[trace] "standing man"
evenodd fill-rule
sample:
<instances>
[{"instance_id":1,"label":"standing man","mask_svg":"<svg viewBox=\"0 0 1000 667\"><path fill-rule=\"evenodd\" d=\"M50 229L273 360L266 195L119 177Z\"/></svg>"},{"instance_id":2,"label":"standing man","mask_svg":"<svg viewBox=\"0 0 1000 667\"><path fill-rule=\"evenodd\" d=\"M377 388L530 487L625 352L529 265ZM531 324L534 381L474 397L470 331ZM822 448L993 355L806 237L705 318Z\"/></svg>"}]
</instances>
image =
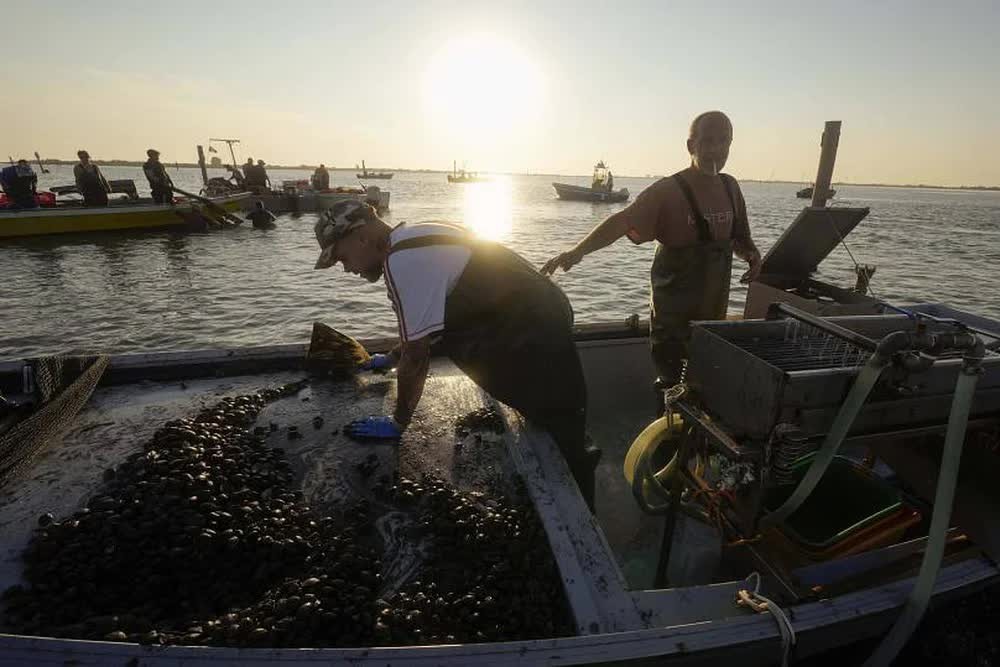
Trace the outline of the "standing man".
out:
<instances>
[{"instance_id":1,"label":"standing man","mask_svg":"<svg viewBox=\"0 0 1000 667\"><path fill-rule=\"evenodd\" d=\"M256 167L252 157L248 157L247 161L243 167L243 172L247 186L251 187L254 185L256 177L255 178Z\"/></svg>"},{"instance_id":2,"label":"standing man","mask_svg":"<svg viewBox=\"0 0 1000 667\"><path fill-rule=\"evenodd\" d=\"M631 205L607 218L573 248L549 260L542 268L542 273L551 274L558 268L567 271L589 254L607 246L626 235L635 244L654 240L658 241L651 271L651 311L650 332L651 352L660 377L671 386L681 381L691 320L725 319L729 295L733 253L750 263L742 282L753 280L760 273L761 257L751 238L744 199L737 181L727 174L720 173L727 160L733 136L732 123L722 111L708 111L697 116L690 126L687 148L691 158L690 167L658 181L642 192Z\"/></svg>"},{"instance_id":3,"label":"standing man","mask_svg":"<svg viewBox=\"0 0 1000 667\"><path fill-rule=\"evenodd\" d=\"M85 207L100 207L108 205L108 195L111 190L107 181L98 166L90 161L89 153L85 150L80 150L77 154L80 161L74 168L74 176L77 189L83 198Z\"/></svg>"},{"instance_id":4,"label":"standing man","mask_svg":"<svg viewBox=\"0 0 1000 667\"><path fill-rule=\"evenodd\" d=\"M328 190L330 186L330 175L324 164L320 164L318 168L315 171L312 178L313 187L315 190L322 191Z\"/></svg>"},{"instance_id":5,"label":"standing man","mask_svg":"<svg viewBox=\"0 0 1000 667\"><path fill-rule=\"evenodd\" d=\"M31 209L39 207L36 197L37 191L37 175L27 161L23 159L19 159L16 164L3 168L0 172L0 186L11 202L11 207L21 209Z\"/></svg>"},{"instance_id":6,"label":"standing man","mask_svg":"<svg viewBox=\"0 0 1000 667\"><path fill-rule=\"evenodd\" d=\"M153 148L146 151L149 159L143 164L143 169L150 186L154 203L161 204L173 204L173 183L159 159L159 152Z\"/></svg>"},{"instance_id":7,"label":"standing man","mask_svg":"<svg viewBox=\"0 0 1000 667\"><path fill-rule=\"evenodd\" d=\"M409 423L423 391L432 343L440 341L446 353L476 384L551 434L567 461L586 502L593 509L595 456L589 456L585 448L586 386L572 335L573 311L564 293L525 260L499 243L477 239L460 227L444 224L403 224L391 229L369 205L351 200L340 202L321 216L314 230L322 251L315 268L328 268L340 262L346 271L376 283L383 275L399 326L400 344L392 353L375 355L366 367L373 369L397 367L398 397L393 415L358 420L345 427L345 434L360 438L398 438Z\"/></svg>"},{"instance_id":8,"label":"standing man","mask_svg":"<svg viewBox=\"0 0 1000 667\"><path fill-rule=\"evenodd\" d=\"M227 170L231 173L229 179L232 183L234 188L239 191L246 191L246 180L243 174L237 166L233 165L234 166L227 166Z\"/></svg>"},{"instance_id":9,"label":"standing man","mask_svg":"<svg viewBox=\"0 0 1000 667\"><path fill-rule=\"evenodd\" d=\"M258 177L260 181L260 185L264 187L269 190L271 189L271 182L267 173L265 166L266 163L260 158L257 163Z\"/></svg>"}]
</instances>

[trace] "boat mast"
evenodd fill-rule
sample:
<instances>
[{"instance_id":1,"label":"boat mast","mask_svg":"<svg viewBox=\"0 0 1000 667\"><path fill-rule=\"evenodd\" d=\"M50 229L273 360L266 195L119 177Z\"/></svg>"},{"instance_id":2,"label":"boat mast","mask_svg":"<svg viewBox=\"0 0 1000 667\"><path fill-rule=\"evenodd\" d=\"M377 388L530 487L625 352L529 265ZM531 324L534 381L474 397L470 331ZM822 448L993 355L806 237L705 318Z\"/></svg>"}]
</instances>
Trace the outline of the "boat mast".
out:
<instances>
[{"instance_id":1,"label":"boat mast","mask_svg":"<svg viewBox=\"0 0 1000 667\"><path fill-rule=\"evenodd\" d=\"M234 152L233 148L233 144L241 143L239 139L215 138L210 138L208 143L215 142L225 142L228 146L230 150L232 160L232 164L235 169L237 167L237 163Z\"/></svg>"}]
</instances>

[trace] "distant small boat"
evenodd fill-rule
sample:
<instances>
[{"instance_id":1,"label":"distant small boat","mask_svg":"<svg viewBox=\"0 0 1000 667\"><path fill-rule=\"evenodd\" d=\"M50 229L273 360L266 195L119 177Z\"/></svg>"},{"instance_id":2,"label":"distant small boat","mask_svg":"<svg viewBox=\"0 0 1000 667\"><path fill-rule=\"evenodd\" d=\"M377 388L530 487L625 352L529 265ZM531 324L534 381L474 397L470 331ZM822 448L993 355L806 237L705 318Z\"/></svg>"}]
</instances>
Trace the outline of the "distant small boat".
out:
<instances>
[{"instance_id":1,"label":"distant small boat","mask_svg":"<svg viewBox=\"0 0 1000 667\"><path fill-rule=\"evenodd\" d=\"M362 172L356 174L356 178L364 180L375 179L381 179L385 180L392 179L394 174L390 172L369 172L366 167L364 160L362 162Z\"/></svg>"},{"instance_id":2,"label":"distant small boat","mask_svg":"<svg viewBox=\"0 0 1000 667\"><path fill-rule=\"evenodd\" d=\"M796 191L796 197L804 199L812 199L814 187L811 185ZM834 197L836 193L836 189L828 189L826 198L829 199Z\"/></svg>"},{"instance_id":3,"label":"distant small boat","mask_svg":"<svg viewBox=\"0 0 1000 667\"><path fill-rule=\"evenodd\" d=\"M628 201L630 194L626 188L616 191L599 191L591 188L569 184L559 183L552 183L559 198L563 200L581 201L602 202L611 203Z\"/></svg>"},{"instance_id":4,"label":"distant small boat","mask_svg":"<svg viewBox=\"0 0 1000 667\"><path fill-rule=\"evenodd\" d=\"M492 180L487 176L482 176L474 172L467 172L464 168L460 171L456 169L456 163L453 162L453 172L447 176L448 182L451 183L461 183L484 182Z\"/></svg>"},{"instance_id":5,"label":"distant small boat","mask_svg":"<svg viewBox=\"0 0 1000 667\"><path fill-rule=\"evenodd\" d=\"M591 187L586 187L563 183L552 183L559 198L565 200L607 203L623 202L629 199L629 192L626 187L619 190L613 190L613 175L603 162L599 161L594 168Z\"/></svg>"}]
</instances>

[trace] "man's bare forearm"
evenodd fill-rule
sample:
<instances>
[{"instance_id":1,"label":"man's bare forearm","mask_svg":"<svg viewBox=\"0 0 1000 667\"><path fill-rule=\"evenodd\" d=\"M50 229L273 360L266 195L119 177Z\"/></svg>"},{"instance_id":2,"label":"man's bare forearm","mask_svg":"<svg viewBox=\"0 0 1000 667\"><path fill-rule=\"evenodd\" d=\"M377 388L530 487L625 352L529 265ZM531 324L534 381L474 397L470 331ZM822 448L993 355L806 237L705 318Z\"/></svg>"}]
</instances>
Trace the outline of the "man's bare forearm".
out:
<instances>
[{"instance_id":1,"label":"man's bare forearm","mask_svg":"<svg viewBox=\"0 0 1000 667\"><path fill-rule=\"evenodd\" d=\"M404 427L409 424L418 403L421 397L429 367L430 353L430 345L429 336L419 340L402 344L400 360L397 369L397 402L393 417L399 425Z\"/></svg>"},{"instance_id":2,"label":"man's bare forearm","mask_svg":"<svg viewBox=\"0 0 1000 667\"><path fill-rule=\"evenodd\" d=\"M610 216L596 227L582 240L573 249L582 256L594 252L610 245L623 236L627 230L627 225L624 217L616 213Z\"/></svg>"},{"instance_id":3,"label":"man's bare forearm","mask_svg":"<svg viewBox=\"0 0 1000 667\"><path fill-rule=\"evenodd\" d=\"M750 262L760 259L760 254L751 238L747 237L734 239L733 250L737 256L745 261Z\"/></svg>"}]
</instances>

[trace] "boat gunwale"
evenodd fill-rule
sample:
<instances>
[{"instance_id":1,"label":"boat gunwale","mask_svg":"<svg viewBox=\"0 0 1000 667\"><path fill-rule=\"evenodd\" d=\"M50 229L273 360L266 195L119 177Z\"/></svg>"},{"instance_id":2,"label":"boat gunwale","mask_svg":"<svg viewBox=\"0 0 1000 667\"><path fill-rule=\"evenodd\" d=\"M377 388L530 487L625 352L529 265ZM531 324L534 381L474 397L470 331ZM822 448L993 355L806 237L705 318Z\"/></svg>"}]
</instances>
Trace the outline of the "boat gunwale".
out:
<instances>
[{"instance_id":1,"label":"boat gunwale","mask_svg":"<svg viewBox=\"0 0 1000 667\"><path fill-rule=\"evenodd\" d=\"M149 352L138 352L112 355L100 387L154 379L181 379L222 375L227 376L260 373L304 368L308 343L287 343L275 345ZM581 325L574 328L574 339L583 346L613 343L629 343L647 338L648 329L640 319L629 323L600 323ZM19 383L25 366L38 356L0 362L0 389L6 388L10 391L11 383ZM390 351L399 340L395 337L379 337L360 340L369 352L377 353ZM437 350L433 356L443 356Z\"/></svg>"},{"instance_id":2,"label":"boat gunwale","mask_svg":"<svg viewBox=\"0 0 1000 667\"><path fill-rule=\"evenodd\" d=\"M20 656L37 659L39 651L58 654L54 661L68 660L72 656L87 656L96 660L141 657L145 664L182 664L187 667L232 663L246 666L291 662L308 663L338 661L356 663L424 665L461 664L474 657L479 665L504 664L581 664L675 656L701 662L713 653L741 649L774 661L780 654L781 635L771 614L749 614L681 625L589 635L508 642L424 646L331 648L255 648L164 646L147 647L136 644L30 636L0 633L0 659ZM911 577L884 585L785 608L798 639L795 652L801 657L844 643L841 625L864 625L851 635L852 642L884 632L895 620L889 615L904 604L916 578ZM1000 579L1000 570L984 556L942 567L935 584L932 598L937 602ZM819 636L826 630L837 635L824 639Z\"/></svg>"}]
</instances>

